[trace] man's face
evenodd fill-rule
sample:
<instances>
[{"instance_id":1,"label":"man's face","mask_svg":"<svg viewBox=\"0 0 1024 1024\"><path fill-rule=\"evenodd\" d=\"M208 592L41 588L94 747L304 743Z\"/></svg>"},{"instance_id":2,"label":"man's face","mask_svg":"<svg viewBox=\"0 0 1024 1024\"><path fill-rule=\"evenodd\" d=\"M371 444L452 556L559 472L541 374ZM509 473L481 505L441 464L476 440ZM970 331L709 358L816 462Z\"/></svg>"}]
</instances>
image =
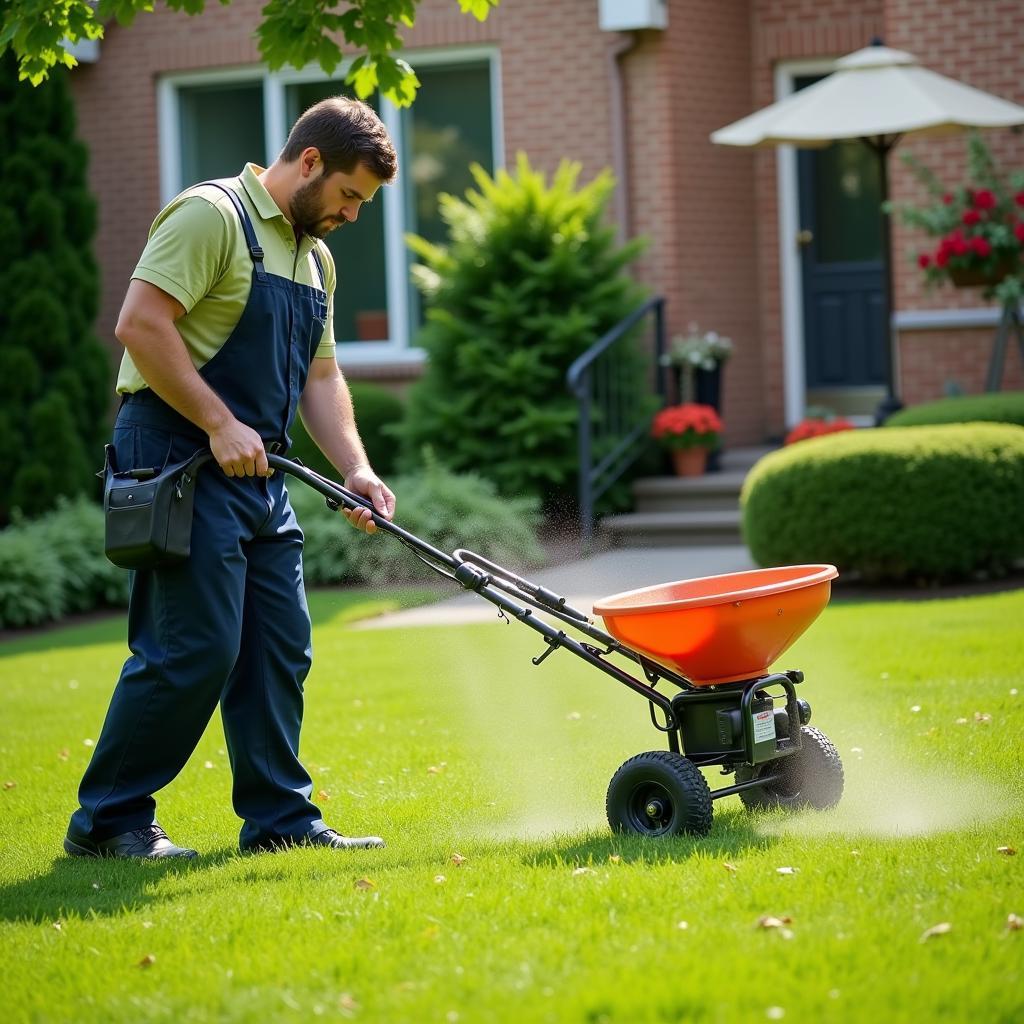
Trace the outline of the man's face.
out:
<instances>
[{"instance_id":1,"label":"man's face","mask_svg":"<svg viewBox=\"0 0 1024 1024\"><path fill-rule=\"evenodd\" d=\"M290 212L293 225L297 232L321 238L344 223L356 220L362 203L370 201L382 182L360 162L351 173L337 172L327 175L321 174L298 188L293 194L290 201Z\"/></svg>"}]
</instances>

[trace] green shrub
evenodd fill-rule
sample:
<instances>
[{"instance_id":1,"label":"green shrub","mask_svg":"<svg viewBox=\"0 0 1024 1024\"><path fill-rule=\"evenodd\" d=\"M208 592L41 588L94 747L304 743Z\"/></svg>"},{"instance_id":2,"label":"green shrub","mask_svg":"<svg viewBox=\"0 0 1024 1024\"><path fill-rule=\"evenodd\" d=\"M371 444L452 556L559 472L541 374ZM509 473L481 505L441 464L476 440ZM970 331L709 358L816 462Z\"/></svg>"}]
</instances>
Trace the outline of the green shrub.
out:
<instances>
[{"instance_id":1,"label":"green shrub","mask_svg":"<svg viewBox=\"0 0 1024 1024\"><path fill-rule=\"evenodd\" d=\"M422 474L396 477L392 484L397 497L396 524L447 553L464 546L511 568L538 565L544 557L534 532L538 516L537 501L528 498L510 499L497 496L493 483L471 474L454 474L428 456ZM305 533L305 570L308 583L367 582L376 585L439 579L403 543L380 532L370 537L351 527L340 513L329 510L322 497L299 481L289 481L289 493Z\"/></svg>"},{"instance_id":2,"label":"green shrub","mask_svg":"<svg viewBox=\"0 0 1024 1024\"><path fill-rule=\"evenodd\" d=\"M403 418L405 406L401 398L381 386L359 381L349 383L357 426L371 465L382 478L389 479L396 472L398 442L396 436L397 428ZM309 436L301 421L297 417L291 432L293 444L288 455L298 458L307 466L328 477L337 477L337 470L329 463Z\"/></svg>"},{"instance_id":3,"label":"green shrub","mask_svg":"<svg viewBox=\"0 0 1024 1024\"><path fill-rule=\"evenodd\" d=\"M55 75L37 88L19 80L14 54L0 56L0 137L9 140L0 159L0 249L6 256L0 285L0 475L6 484L0 492L0 526L8 522L15 507L32 516L52 508L59 495L97 494L93 472L100 457L111 395L109 355L91 330L98 308L98 273L90 248L96 225L96 208L87 186L88 151L75 137L75 117L66 75Z\"/></svg>"},{"instance_id":4,"label":"green shrub","mask_svg":"<svg viewBox=\"0 0 1024 1024\"><path fill-rule=\"evenodd\" d=\"M902 427L985 421L1012 423L1024 426L1024 391L1018 391L951 397L917 405L898 411L885 422L885 427Z\"/></svg>"},{"instance_id":5,"label":"green shrub","mask_svg":"<svg viewBox=\"0 0 1024 1024\"><path fill-rule=\"evenodd\" d=\"M410 235L406 241L422 261L412 272L427 301L426 323L417 340L429 354L426 372L410 389L408 413L401 429L404 469L414 466L425 444L454 471L477 473L493 481L502 495L531 495L550 505L571 502L576 494L578 407L564 380L570 363L640 304L641 292L621 271L641 250L638 241L619 248L603 213L614 182L606 172L581 189L575 186L580 166L564 161L549 183L521 154L514 174L499 171L493 179L477 165L472 170L477 187L462 198L442 196L441 213L449 232L449 243L441 247ZM641 409L649 396L639 345L624 350L617 365L605 373L605 386L614 392L620 410Z\"/></svg>"},{"instance_id":6,"label":"green shrub","mask_svg":"<svg viewBox=\"0 0 1024 1024\"><path fill-rule=\"evenodd\" d=\"M0 628L37 625L58 619L64 615L104 607L124 607L128 599L128 573L108 562L103 551L104 524L101 507L81 497L75 499L59 498L56 509L33 520L16 519L13 524L0 532Z\"/></svg>"},{"instance_id":7,"label":"green shrub","mask_svg":"<svg viewBox=\"0 0 1024 1024\"><path fill-rule=\"evenodd\" d=\"M747 476L741 497L744 535L755 560L762 565L826 562L874 581L943 581L982 573L1001 574L1024 556L1024 430L1016 425L967 424L887 430L850 431L808 440L768 455Z\"/></svg>"}]
</instances>

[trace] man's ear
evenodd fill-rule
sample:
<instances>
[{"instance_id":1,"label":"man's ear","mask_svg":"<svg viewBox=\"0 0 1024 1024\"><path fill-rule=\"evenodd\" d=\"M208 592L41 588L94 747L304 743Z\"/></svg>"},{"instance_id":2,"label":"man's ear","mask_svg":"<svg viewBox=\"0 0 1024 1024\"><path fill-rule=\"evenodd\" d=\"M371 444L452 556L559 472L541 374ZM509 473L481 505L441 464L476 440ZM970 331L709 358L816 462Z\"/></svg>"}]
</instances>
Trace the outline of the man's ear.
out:
<instances>
[{"instance_id":1,"label":"man's ear","mask_svg":"<svg viewBox=\"0 0 1024 1024\"><path fill-rule=\"evenodd\" d=\"M314 176L318 167L322 169L322 160L319 151L316 147L307 147L300 155L300 173L303 178Z\"/></svg>"}]
</instances>

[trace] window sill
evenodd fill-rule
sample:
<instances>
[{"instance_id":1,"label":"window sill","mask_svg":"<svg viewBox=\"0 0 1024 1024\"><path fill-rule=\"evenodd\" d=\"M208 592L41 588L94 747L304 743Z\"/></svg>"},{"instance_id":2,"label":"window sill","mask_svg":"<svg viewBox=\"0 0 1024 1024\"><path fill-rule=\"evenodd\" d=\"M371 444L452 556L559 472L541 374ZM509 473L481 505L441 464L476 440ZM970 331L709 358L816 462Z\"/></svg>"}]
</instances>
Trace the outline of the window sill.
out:
<instances>
[{"instance_id":1,"label":"window sill","mask_svg":"<svg viewBox=\"0 0 1024 1024\"><path fill-rule=\"evenodd\" d=\"M337 353L338 364L349 379L413 379L422 375L426 362L426 350L415 348L401 348L385 343L338 344Z\"/></svg>"}]
</instances>

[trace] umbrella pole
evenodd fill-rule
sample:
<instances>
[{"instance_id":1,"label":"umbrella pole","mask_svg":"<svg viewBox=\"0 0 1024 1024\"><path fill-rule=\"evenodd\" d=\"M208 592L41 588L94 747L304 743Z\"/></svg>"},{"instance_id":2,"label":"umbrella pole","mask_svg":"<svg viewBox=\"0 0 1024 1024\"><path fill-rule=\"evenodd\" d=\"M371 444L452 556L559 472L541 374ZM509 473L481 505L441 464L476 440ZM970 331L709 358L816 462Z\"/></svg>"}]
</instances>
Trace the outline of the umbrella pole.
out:
<instances>
[{"instance_id":1,"label":"umbrella pole","mask_svg":"<svg viewBox=\"0 0 1024 1024\"><path fill-rule=\"evenodd\" d=\"M880 192L882 201L881 208L881 239L883 270L882 293L882 335L884 348L886 396L876 409L875 418L876 425L881 425L890 415L904 407L897 394L896 381L896 348L892 327L892 313L894 297L894 278L891 247L891 217L887 208L889 196L888 163L888 154L898 140L899 136L891 137L880 136L876 138L863 140L875 150L878 160Z\"/></svg>"}]
</instances>

